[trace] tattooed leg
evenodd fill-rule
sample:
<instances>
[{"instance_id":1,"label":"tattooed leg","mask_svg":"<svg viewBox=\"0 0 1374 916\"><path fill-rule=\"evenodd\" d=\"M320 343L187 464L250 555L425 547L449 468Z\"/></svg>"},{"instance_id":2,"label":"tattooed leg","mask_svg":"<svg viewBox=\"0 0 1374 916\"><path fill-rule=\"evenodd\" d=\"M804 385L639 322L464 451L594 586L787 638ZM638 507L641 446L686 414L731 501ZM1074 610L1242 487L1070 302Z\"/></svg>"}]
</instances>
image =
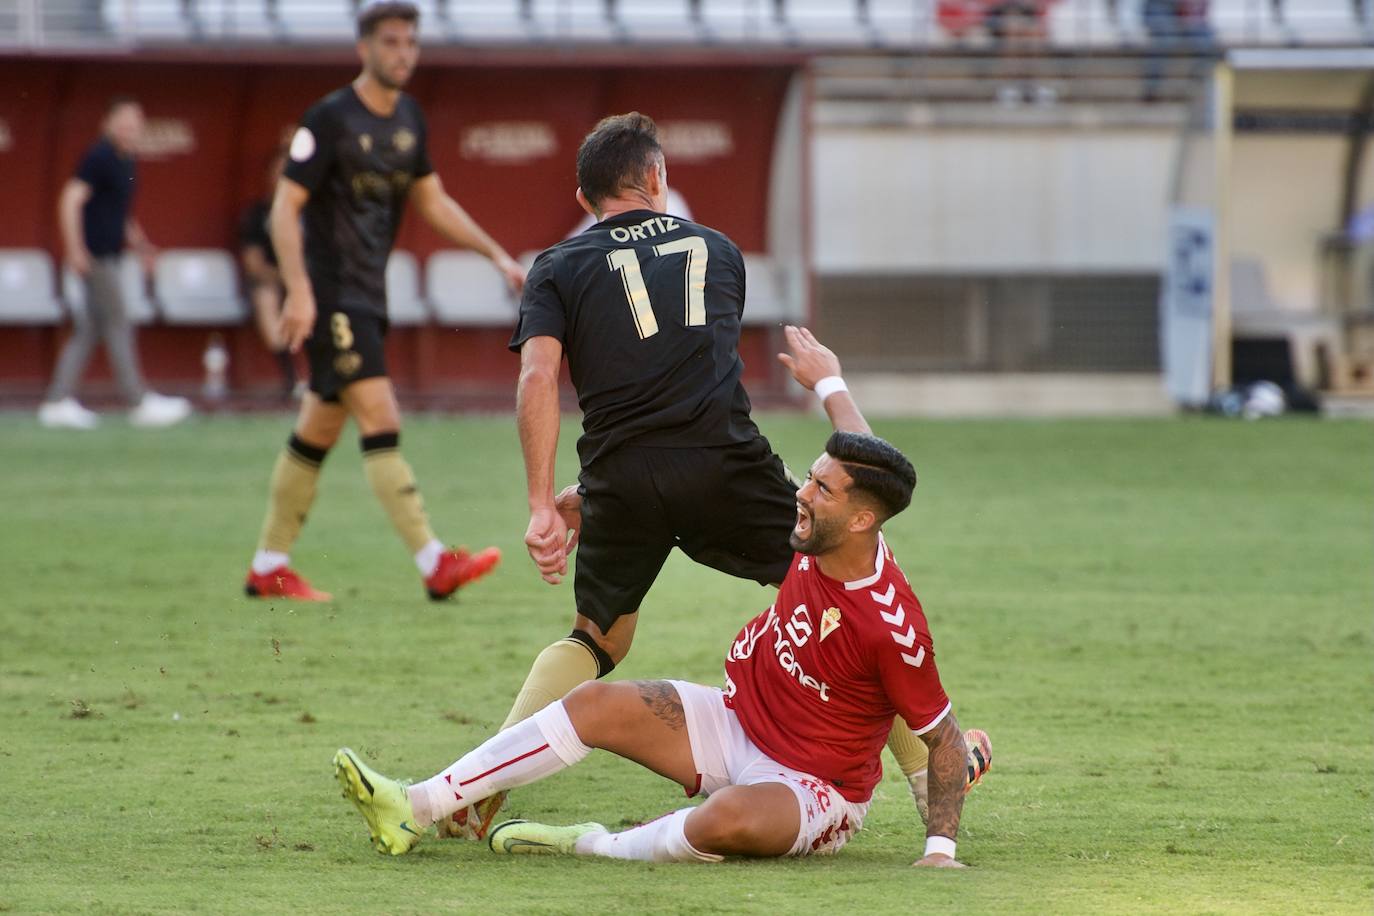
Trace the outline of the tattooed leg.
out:
<instances>
[{"instance_id":1,"label":"tattooed leg","mask_svg":"<svg viewBox=\"0 0 1374 916\"><path fill-rule=\"evenodd\" d=\"M615 682L591 681L579 686L562 701L582 741L589 746L606 750L640 764L691 789L696 784L697 778L682 701L672 684L665 681Z\"/></svg>"}]
</instances>

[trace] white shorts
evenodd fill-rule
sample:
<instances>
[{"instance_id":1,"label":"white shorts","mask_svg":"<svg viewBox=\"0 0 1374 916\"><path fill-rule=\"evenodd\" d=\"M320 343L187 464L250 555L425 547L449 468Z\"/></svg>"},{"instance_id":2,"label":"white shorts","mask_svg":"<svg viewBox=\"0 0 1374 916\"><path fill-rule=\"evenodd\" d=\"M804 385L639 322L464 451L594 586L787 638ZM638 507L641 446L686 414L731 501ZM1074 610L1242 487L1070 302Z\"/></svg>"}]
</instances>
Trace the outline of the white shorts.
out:
<instances>
[{"instance_id":1,"label":"white shorts","mask_svg":"<svg viewBox=\"0 0 1374 916\"><path fill-rule=\"evenodd\" d=\"M838 852L861 827L869 805L849 802L828 782L804 772L787 767L771 759L752 742L740 724L735 711L726 706L720 689L676 680L670 681L682 701L690 744L699 780L699 792L708 795L730 784L743 786L774 782L789 786L797 799L800 816L800 833L787 855L796 856L831 854Z\"/></svg>"}]
</instances>

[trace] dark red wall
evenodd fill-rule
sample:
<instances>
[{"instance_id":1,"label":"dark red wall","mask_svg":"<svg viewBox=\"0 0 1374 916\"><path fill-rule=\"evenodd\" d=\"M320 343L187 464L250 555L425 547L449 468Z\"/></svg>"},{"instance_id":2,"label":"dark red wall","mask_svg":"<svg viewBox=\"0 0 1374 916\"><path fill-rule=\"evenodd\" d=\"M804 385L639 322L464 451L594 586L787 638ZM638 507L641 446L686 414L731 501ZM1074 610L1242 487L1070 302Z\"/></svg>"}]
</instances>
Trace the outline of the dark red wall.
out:
<instances>
[{"instance_id":1,"label":"dark red wall","mask_svg":"<svg viewBox=\"0 0 1374 916\"><path fill-rule=\"evenodd\" d=\"M578 141L599 117L637 107L661 121L692 120L727 125L733 149L698 160L669 156L670 183L686 197L697 218L731 235L747 251L764 247L768 177L778 113L791 70L778 66L758 67L684 64L666 68L423 66L410 88L425 108L431 128L431 158L452 194L513 253L545 247L564 236L582 216L576 205L573 159ZM264 192L264 168L269 151L313 100L350 80L355 70L347 66L78 60L58 62L0 59L0 117L8 126L13 144L0 152L0 174L5 175L4 218L0 220L0 246L42 246L59 253L54 207L58 190L96 134L102 109L110 95L126 92L140 98L151 121L170 121L190 130L193 148L142 160L135 213L159 246L232 247L237 216L247 202ZM511 163L462 153L464 130L485 122L528 122L551 129L557 147L529 161ZM444 243L428 228L408 218L398 245L424 255Z\"/></svg>"},{"instance_id":2,"label":"dark red wall","mask_svg":"<svg viewBox=\"0 0 1374 916\"><path fill-rule=\"evenodd\" d=\"M618 65L576 63L528 66L447 61L423 63L410 89L425 109L430 127L430 155L452 194L513 254L545 247L564 237L583 216L575 202L574 154L582 137L601 116L638 108L662 122L698 122L729 141L695 155L669 153L669 181L687 199L697 219L730 234L746 252L765 248L769 176L779 110L796 63L743 64L707 60ZM96 134L103 109L112 94L132 94L141 100L152 125L171 125L177 145L142 159L135 214L159 247L234 247L238 217L249 201L266 194L265 170L270 152L314 100L351 80L357 69L344 63L111 59L38 60L0 57L0 116L10 144L0 147L0 247L42 247L61 257L54 207L59 190ZM397 384L414 395L481 390L488 404L509 399L517 361L504 350L505 332L427 328L399 330L390 344ZM32 398L42 389L65 330L0 327L0 397ZM194 390L209 329L152 327L140 334L144 368L155 384L173 390ZM472 127L494 123L531 125L546 141L532 157L514 161L463 149L463 138ZM272 390L274 366L249 326L229 330L231 381L238 390ZM397 244L423 257L447 244L415 217L408 217ZM765 333L750 331L745 342L751 377L770 378L772 344ZM108 390L108 369L98 354L83 394L99 401Z\"/></svg>"}]
</instances>

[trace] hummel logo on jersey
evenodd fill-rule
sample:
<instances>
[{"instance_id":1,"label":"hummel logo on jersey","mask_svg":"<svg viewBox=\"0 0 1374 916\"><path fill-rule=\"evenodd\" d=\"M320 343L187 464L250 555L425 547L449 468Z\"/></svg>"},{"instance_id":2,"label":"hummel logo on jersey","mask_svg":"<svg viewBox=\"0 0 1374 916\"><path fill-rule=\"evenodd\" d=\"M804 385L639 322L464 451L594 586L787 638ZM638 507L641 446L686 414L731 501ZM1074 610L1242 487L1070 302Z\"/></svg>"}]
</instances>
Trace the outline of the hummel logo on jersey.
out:
<instances>
[{"instance_id":1,"label":"hummel logo on jersey","mask_svg":"<svg viewBox=\"0 0 1374 916\"><path fill-rule=\"evenodd\" d=\"M835 630L839 628L841 621L841 611L836 607L831 607L825 611L822 617L819 640L823 642L826 637Z\"/></svg>"},{"instance_id":2,"label":"hummel logo on jersey","mask_svg":"<svg viewBox=\"0 0 1374 916\"><path fill-rule=\"evenodd\" d=\"M799 563L799 570L804 572L810 569L810 556L803 556Z\"/></svg>"}]
</instances>

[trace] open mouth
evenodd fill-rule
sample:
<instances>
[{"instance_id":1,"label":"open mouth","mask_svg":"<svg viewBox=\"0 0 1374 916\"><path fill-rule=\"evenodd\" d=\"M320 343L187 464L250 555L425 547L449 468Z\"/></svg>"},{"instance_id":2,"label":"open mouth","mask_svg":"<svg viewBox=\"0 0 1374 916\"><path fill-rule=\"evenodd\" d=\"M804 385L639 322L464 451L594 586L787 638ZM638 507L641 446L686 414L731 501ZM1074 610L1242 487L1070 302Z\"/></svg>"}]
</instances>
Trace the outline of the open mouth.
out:
<instances>
[{"instance_id":1,"label":"open mouth","mask_svg":"<svg viewBox=\"0 0 1374 916\"><path fill-rule=\"evenodd\" d=\"M810 534L812 523L812 518L809 512L799 505L797 512L797 520L794 527L794 533L798 536L803 538Z\"/></svg>"}]
</instances>

